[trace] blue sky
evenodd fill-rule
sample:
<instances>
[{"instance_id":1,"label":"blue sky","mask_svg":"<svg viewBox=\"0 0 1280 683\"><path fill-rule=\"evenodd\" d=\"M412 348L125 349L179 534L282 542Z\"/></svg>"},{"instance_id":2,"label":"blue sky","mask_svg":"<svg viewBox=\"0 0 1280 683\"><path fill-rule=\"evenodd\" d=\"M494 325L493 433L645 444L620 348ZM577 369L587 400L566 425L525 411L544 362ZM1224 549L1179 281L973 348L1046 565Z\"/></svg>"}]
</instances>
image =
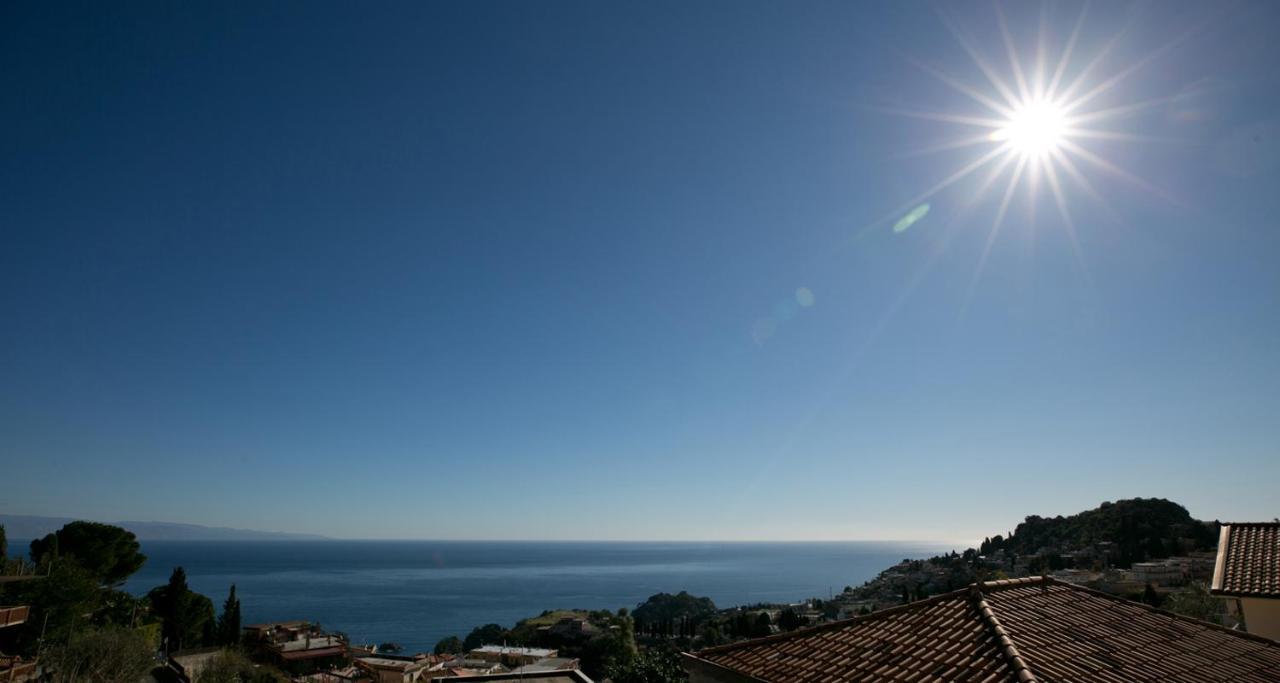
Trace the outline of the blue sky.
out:
<instances>
[{"instance_id":1,"label":"blue sky","mask_svg":"<svg viewBox=\"0 0 1280 683\"><path fill-rule=\"evenodd\" d=\"M1093 195L1059 169L1078 250L1046 184L1017 186L985 260L982 256L1013 166L981 193L984 169L919 202L920 195L995 143L924 153L974 130L903 111L990 116L980 103L935 77L931 69L996 96L948 26L950 20L1004 79L1012 79L997 12L987 3L552 3L9 3L0 9L0 379L0 512L116 519L152 519L358 537L638 539L971 539L1010 528L1025 515L1070 513L1125 496L1168 496L1204 519L1270 519L1278 514L1280 407L1280 127L1275 4L1094 4L1083 18L1066 79L1103 54L1081 90L1114 81L1085 108L1114 111L1097 128L1141 139L1093 138L1080 143L1130 176L1079 163ZM1020 63L1034 62L1042 6L1019 2L1003 9ZM1050 65L1067 43L1081 6L1062 2L1042 13ZM929 213L900 233L892 224L924 200Z\"/></svg>"}]
</instances>

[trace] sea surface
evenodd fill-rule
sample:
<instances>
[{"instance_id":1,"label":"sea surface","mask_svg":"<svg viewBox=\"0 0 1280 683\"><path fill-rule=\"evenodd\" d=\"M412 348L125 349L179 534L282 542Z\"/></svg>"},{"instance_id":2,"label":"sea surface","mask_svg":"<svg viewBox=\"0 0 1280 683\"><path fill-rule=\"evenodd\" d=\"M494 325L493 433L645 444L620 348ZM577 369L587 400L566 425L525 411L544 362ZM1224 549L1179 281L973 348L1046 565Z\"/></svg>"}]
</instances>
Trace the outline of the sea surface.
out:
<instances>
[{"instance_id":1,"label":"sea surface","mask_svg":"<svg viewBox=\"0 0 1280 683\"><path fill-rule=\"evenodd\" d=\"M148 562L124 587L137 595L166 582L174 566L184 567L191 588L210 597L219 611L231 584L236 584L245 623L299 619L318 621L325 628L343 631L358 643L399 642L408 652L427 650L446 635L465 636L473 627L491 622L510 627L520 619L558 608L606 609L633 608L654 593L684 591L712 598L719 607L766 602L787 602L837 593L847 585L859 585L901 559L926 557L951 548L936 544L872 542L792 543L510 542L355 541L152 541L141 544Z\"/></svg>"}]
</instances>

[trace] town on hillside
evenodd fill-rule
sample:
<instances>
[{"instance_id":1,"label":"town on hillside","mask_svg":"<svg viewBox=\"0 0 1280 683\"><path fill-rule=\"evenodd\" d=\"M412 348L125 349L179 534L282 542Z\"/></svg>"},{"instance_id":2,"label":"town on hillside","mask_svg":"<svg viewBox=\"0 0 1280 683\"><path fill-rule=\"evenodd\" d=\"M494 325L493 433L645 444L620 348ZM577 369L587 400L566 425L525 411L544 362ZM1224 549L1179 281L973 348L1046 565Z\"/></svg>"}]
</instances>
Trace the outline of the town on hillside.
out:
<instances>
[{"instance_id":1,"label":"town on hillside","mask_svg":"<svg viewBox=\"0 0 1280 683\"><path fill-rule=\"evenodd\" d=\"M1280 522L1226 523L1194 520L1182 506L1159 498L1116 501L1069 517L1029 517L1010 532L985 538L978 547L925 559L905 559L860 586L847 586L838 594L786 603L718 607L708 598L683 593L658 593L639 605L614 611L552 609L508 627L491 623L440 641L431 652L407 653L394 643L357 643L340 631L305 621L241 625L241 605L232 585L219 613L210 598L189 589L183 568L175 568L168 583L136 598L119 588L146 560L133 533L104 523L74 522L32 543L27 557L11 557L0 529L0 681L175 681L180 682L415 683L446 680L656 683L672 681L865 680L858 672L934 667L934 680L988 680L978 675L1009 675L1011 680L1068 680L1051 672L1076 667L1037 636L1025 647L1043 650L1034 657L976 650L960 658L940 656L965 622L1002 642L1027 638L1027 615L1058 614L1065 639L1093 627L1088 647L1100 648L1092 672L1069 680L1120 680L1133 666L1155 666L1147 654L1120 655L1132 642L1160 642L1170 680L1205 681L1212 667L1237 666L1243 680L1275 680L1280 663ZM1181 649L1203 648L1211 640L1219 652L1248 651L1248 657L1176 659ZM886 663L881 655L892 646L911 653Z\"/></svg>"}]
</instances>

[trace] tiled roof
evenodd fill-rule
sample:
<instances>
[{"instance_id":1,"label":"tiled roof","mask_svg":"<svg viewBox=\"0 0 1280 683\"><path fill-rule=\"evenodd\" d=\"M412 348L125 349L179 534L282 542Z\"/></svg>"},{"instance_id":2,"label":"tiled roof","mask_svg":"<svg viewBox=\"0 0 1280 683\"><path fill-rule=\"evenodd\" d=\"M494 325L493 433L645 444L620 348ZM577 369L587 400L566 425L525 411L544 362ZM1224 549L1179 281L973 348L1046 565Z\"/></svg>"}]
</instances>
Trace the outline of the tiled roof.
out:
<instances>
[{"instance_id":1,"label":"tiled roof","mask_svg":"<svg viewBox=\"0 0 1280 683\"><path fill-rule=\"evenodd\" d=\"M1280 598L1280 523L1234 523L1222 525L1215 571L1211 589L1216 594L1250 597Z\"/></svg>"},{"instance_id":2,"label":"tiled roof","mask_svg":"<svg viewBox=\"0 0 1280 683\"><path fill-rule=\"evenodd\" d=\"M1280 682L1280 643L1153 609L1148 606L1045 577L992 582L864 616L771 637L708 649L686 656L686 667L720 681L883 681L920 683L1035 682L1043 683L1232 682Z\"/></svg>"}]
</instances>

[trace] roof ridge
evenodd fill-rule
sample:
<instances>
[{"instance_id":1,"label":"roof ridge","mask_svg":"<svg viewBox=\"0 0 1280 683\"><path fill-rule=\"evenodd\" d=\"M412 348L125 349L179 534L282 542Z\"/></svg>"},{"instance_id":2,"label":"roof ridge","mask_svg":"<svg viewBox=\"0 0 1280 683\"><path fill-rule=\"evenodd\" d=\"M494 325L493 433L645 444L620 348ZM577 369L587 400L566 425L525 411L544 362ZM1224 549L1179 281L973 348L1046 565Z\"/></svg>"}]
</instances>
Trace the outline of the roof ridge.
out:
<instances>
[{"instance_id":1,"label":"roof ridge","mask_svg":"<svg viewBox=\"0 0 1280 683\"><path fill-rule=\"evenodd\" d=\"M984 592L991 590L995 590L1044 583L1050 578L1044 575L993 580L976 583L971 586L976 586Z\"/></svg>"},{"instance_id":2,"label":"roof ridge","mask_svg":"<svg viewBox=\"0 0 1280 683\"><path fill-rule=\"evenodd\" d=\"M874 611L870 613L801 628L791 631L758 638L754 638L698 650L694 654L699 655L725 652L765 642L775 642L809 635L813 633L840 629L855 623L872 621L894 615L926 605L942 602L951 599L964 599L969 588L962 588L919 600Z\"/></svg>"},{"instance_id":3,"label":"roof ridge","mask_svg":"<svg viewBox=\"0 0 1280 683\"><path fill-rule=\"evenodd\" d=\"M996 639L1002 653L1014 672L1019 683L1037 683L1038 679L1022 657L1016 645L1001 624L992 607L985 599L984 584L973 583L969 591L973 606L988 629ZM1035 582L1019 579L993 582L1003 587L1010 585L1027 585Z\"/></svg>"}]
</instances>

